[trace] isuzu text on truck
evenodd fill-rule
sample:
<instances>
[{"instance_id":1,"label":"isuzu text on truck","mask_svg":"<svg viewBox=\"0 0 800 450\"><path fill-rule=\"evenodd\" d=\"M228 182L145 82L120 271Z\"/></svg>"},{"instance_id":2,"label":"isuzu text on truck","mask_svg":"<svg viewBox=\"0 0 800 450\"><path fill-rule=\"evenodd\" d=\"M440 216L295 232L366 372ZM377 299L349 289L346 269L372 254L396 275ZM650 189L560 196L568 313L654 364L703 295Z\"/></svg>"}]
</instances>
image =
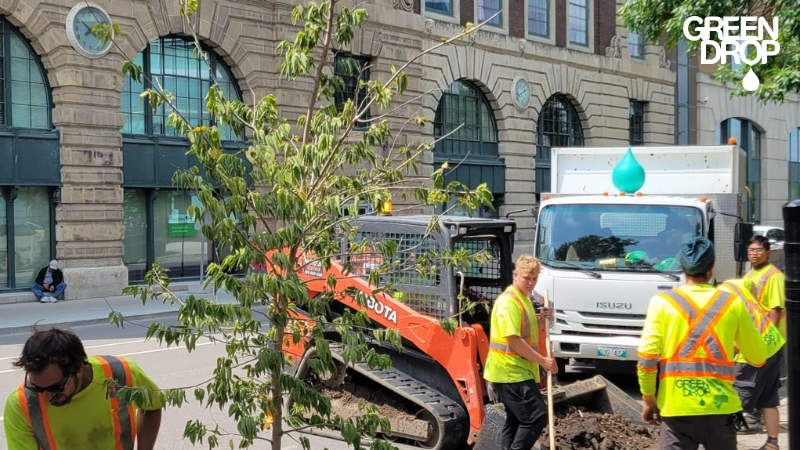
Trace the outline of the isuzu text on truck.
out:
<instances>
[{"instance_id":1,"label":"isuzu text on truck","mask_svg":"<svg viewBox=\"0 0 800 450\"><path fill-rule=\"evenodd\" d=\"M552 148L551 173L553 192L542 194L536 214L535 254L543 265L535 292L542 296L547 291L556 311L551 336L554 351L562 370L567 362L592 364L599 369L609 370L615 361L636 361L638 345L650 297L684 283L678 259L681 243L691 236L706 236L714 242L716 251L715 278L720 281L736 276L743 268L734 256L734 243L748 228L737 226L744 216L745 154L737 145L716 146L633 147L632 154L645 171L644 184L633 192L621 192L612 181L612 170L632 163L628 148Z\"/></svg>"}]
</instances>

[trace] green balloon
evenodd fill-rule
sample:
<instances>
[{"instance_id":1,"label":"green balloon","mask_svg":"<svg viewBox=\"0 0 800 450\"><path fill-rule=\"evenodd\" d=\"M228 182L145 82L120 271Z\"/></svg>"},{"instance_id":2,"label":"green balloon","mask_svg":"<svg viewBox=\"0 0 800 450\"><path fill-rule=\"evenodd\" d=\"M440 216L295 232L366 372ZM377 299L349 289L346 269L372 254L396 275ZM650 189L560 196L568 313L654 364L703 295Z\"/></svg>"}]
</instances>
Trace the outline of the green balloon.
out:
<instances>
[{"instance_id":1,"label":"green balloon","mask_svg":"<svg viewBox=\"0 0 800 450\"><path fill-rule=\"evenodd\" d=\"M645 181L645 173L644 169L638 162L634 156L630 146L625 155L615 167L612 172L612 180L615 187L626 194L633 194L640 190Z\"/></svg>"}]
</instances>

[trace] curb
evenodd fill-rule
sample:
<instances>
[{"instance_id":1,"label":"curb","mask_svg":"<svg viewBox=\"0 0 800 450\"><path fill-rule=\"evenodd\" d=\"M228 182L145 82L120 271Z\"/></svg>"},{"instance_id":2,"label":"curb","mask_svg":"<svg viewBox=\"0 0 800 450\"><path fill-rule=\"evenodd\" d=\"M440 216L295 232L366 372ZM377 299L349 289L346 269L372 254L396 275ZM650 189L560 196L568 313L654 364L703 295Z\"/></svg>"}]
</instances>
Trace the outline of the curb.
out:
<instances>
[{"instance_id":1,"label":"curb","mask_svg":"<svg viewBox=\"0 0 800 450\"><path fill-rule=\"evenodd\" d=\"M61 328L72 328L84 326L100 325L104 324L113 325L107 317L63 322L44 323L40 323L39 327L48 328L56 327ZM164 311L164 312L141 314L128 316L124 315L126 321L132 321L157 319L173 317L177 317L177 311ZM31 331L35 324L28 325L0 328L0 335L6 335L26 333Z\"/></svg>"}]
</instances>

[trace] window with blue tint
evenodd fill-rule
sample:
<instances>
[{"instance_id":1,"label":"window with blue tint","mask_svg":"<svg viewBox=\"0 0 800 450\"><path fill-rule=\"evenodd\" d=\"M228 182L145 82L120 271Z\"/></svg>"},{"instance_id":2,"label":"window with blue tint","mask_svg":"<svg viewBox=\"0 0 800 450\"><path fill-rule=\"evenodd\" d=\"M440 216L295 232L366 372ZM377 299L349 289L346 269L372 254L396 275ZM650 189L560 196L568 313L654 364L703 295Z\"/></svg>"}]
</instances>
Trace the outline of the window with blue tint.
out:
<instances>
[{"instance_id":1,"label":"window with blue tint","mask_svg":"<svg viewBox=\"0 0 800 450\"><path fill-rule=\"evenodd\" d=\"M451 84L441 97L434 118L434 137L436 141L434 148L434 163L436 168L447 161L451 168L445 171L445 182L458 181L473 189L480 183L485 183L494 196L494 210L481 208L469 211L458 211L455 201L436 209L436 213L455 214L465 214L482 217L497 216L499 205L504 203L505 183L505 163L499 156L496 120L492 108L483 92L475 85L467 81L456 81Z\"/></svg>"},{"instance_id":2,"label":"window with blue tint","mask_svg":"<svg viewBox=\"0 0 800 450\"><path fill-rule=\"evenodd\" d=\"M645 44L644 37L638 33L634 31L629 31L628 38L630 57L640 59L645 59Z\"/></svg>"},{"instance_id":3,"label":"window with blue tint","mask_svg":"<svg viewBox=\"0 0 800 450\"><path fill-rule=\"evenodd\" d=\"M453 0L425 0L425 12L432 12L445 15L452 16L454 15Z\"/></svg>"},{"instance_id":4,"label":"window with blue tint","mask_svg":"<svg viewBox=\"0 0 800 450\"><path fill-rule=\"evenodd\" d=\"M584 145L584 139L582 131L582 122L572 102L564 94L555 94L547 100L540 113L537 123L537 142L535 158L535 193L538 197L540 193L549 191L551 187L550 181L551 147L579 147Z\"/></svg>"},{"instance_id":5,"label":"window with blue tint","mask_svg":"<svg viewBox=\"0 0 800 450\"><path fill-rule=\"evenodd\" d=\"M550 0L528 0L528 34L533 36L549 38L549 16Z\"/></svg>"},{"instance_id":6,"label":"window with blue tint","mask_svg":"<svg viewBox=\"0 0 800 450\"><path fill-rule=\"evenodd\" d=\"M37 55L33 51L26 41L4 20L0 20L0 62L2 66L0 77L0 82L3 86L0 95L0 121L3 125L20 128L51 129L49 88Z\"/></svg>"},{"instance_id":7,"label":"window with blue tint","mask_svg":"<svg viewBox=\"0 0 800 450\"><path fill-rule=\"evenodd\" d=\"M205 125L216 125L214 117L206 111L206 95L211 85L215 82L227 100L241 100L241 95L232 75L221 59L211 51L205 48L210 65L199 55L195 46L192 42L179 38L161 38L152 42L144 52L138 56L136 61L143 69L142 83L133 81L130 76L126 77L121 107L125 120L122 132L128 134L160 135L175 136L177 132L167 123L172 110L168 105L162 105L154 112L139 96L144 89L161 86L164 90L174 95L173 103L180 113L192 126ZM228 126L220 123L220 132L223 140L241 140Z\"/></svg>"},{"instance_id":8,"label":"window with blue tint","mask_svg":"<svg viewBox=\"0 0 800 450\"><path fill-rule=\"evenodd\" d=\"M588 46L588 31L589 21L588 0L569 0L569 7L568 11L569 19L568 25L569 33L569 40L570 44L574 44L582 46Z\"/></svg>"},{"instance_id":9,"label":"window with blue tint","mask_svg":"<svg viewBox=\"0 0 800 450\"><path fill-rule=\"evenodd\" d=\"M788 160L789 170L789 200L800 199L800 126L790 133L789 140L789 156Z\"/></svg>"},{"instance_id":10,"label":"window with blue tint","mask_svg":"<svg viewBox=\"0 0 800 450\"><path fill-rule=\"evenodd\" d=\"M746 184L750 192L746 210L748 221L760 224L761 170L760 154L761 150L761 132L752 121L742 118L730 118L721 122L718 135L720 144L727 144L729 138L736 138L739 146L744 150L747 156L746 161Z\"/></svg>"},{"instance_id":11,"label":"window with blue tint","mask_svg":"<svg viewBox=\"0 0 800 450\"><path fill-rule=\"evenodd\" d=\"M490 18L493 18L486 24L491 26L502 27L503 25L503 17L502 10L503 0L478 0L478 21L482 23ZM500 12L500 14L496 13Z\"/></svg>"}]
</instances>

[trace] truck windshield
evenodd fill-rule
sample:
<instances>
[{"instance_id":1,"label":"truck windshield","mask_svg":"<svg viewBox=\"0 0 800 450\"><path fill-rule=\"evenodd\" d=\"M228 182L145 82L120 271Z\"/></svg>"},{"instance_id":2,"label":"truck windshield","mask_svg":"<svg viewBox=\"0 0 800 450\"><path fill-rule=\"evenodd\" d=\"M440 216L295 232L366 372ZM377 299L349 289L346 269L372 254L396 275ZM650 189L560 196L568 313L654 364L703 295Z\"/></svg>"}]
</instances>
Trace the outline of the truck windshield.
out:
<instances>
[{"instance_id":1,"label":"truck windshield","mask_svg":"<svg viewBox=\"0 0 800 450\"><path fill-rule=\"evenodd\" d=\"M703 218L700 210L692 207L647 205L621 205L572 204L568 205L549 205L542 209L538 224L536 254L543 264L552 267L577 270L623 270L677 272L681 271L678 259L681 243L690 237L703 235Z\"/></svg>"}]
</instances>

